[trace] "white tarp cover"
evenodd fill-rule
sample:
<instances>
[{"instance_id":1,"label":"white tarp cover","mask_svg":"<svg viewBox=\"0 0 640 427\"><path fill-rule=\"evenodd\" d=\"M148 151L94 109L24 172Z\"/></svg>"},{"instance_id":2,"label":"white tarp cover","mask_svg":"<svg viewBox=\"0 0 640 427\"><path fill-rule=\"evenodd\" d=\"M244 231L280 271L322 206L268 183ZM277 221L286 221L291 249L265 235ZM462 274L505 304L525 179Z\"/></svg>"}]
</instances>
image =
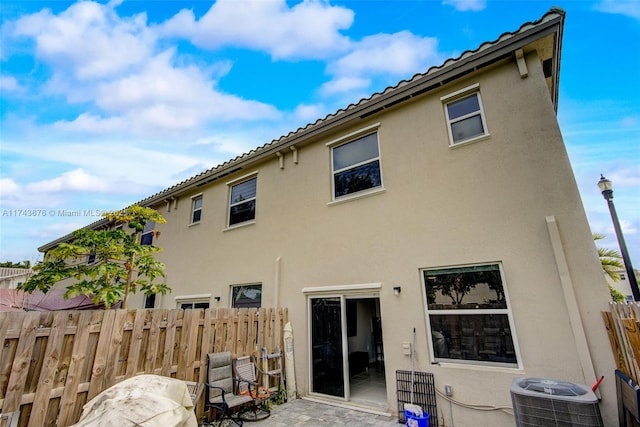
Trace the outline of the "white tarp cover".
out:
<instances>
[{"instance_id":1,"label":"white tarp cover","mask_svg":"<svg viewBox=\"0 0 640 427\"><path fill-rule=\"evenodd\" d=\"M120 382L99 394L84 406L82 415L78 423L73 427L126 427L131 426L158 427L197 427L193 404L185 383L177 379L154 375L139 375Z\"/></svg>"}]
</instances>

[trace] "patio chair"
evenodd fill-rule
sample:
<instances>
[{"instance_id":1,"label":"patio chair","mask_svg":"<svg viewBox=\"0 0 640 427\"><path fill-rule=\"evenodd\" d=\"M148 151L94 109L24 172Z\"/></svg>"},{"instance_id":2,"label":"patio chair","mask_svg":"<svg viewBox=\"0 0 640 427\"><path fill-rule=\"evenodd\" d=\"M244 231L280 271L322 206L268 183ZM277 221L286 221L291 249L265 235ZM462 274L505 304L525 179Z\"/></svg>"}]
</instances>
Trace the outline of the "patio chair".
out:
<instances>
[{"instance_id":1,"label":"patio chair","mask_svg":"<svg viewBox=\"0 0 640 427\"><path fill-rule=\"evenodd\" d=\"M238 357L234 362L234 375L239 380L238 385L238 394L246 396L251 396L254 400L254 405L252 409L244 412L240 415L243 420L250 421L255 421L267 418L270 414L269 404L270 390L261 386L258 381L257 373L258 369L253 356Z\"/></svg>"},{"instance_id":2,"label":"patio chair","mask_svg":"<svg viewBox=\"0 0 640 427\"><path fill-rule=\"evenodd\" d=\"M230 420L239 426L243 426L243 420L240 416L244 409L255 410L255 399L250 395L241 395L237 393L238 383L243 382L233 376L232 356L231 352L223 352L219 353L209 353L207 356L207 382L205 385L205 406L204 408L207 413L207 421L202 425L221 425L226 420ZM208 420L213 410L216 417L212 422Z\"/></svg>"},{"instance_id":3,"label":"patio chair","mask_svg":"<svg viewBox=\"0 0 640 427\"><path fill-rule=\"evenodd\" d=\"M191 398L196 416L199 420L202 410L201 409L201 397L204 391L205 385L201 383L188 381L184 381L187 386L187 390Z\"/></svg>"}]
</instances>

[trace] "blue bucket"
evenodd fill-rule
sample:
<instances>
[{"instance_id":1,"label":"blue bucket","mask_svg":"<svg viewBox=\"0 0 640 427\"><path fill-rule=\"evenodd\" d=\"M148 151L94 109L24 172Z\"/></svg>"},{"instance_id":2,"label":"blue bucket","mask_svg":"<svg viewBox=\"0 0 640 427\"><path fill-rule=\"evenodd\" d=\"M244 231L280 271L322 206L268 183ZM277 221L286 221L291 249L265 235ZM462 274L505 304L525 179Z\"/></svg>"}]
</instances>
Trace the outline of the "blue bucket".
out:
<instances>
[{"instance_id":1,"label":"blue bucket","mask_svg":"<svg viewBox=\"0 0 640 427\"><path fill-rule=\"evenodd\" d=\"M406 426L411 427L429 427L429 414L425 413L421 416L416 415L414 412L405 409L404 413L406 422Z\"/></svg>"}]
</instances>

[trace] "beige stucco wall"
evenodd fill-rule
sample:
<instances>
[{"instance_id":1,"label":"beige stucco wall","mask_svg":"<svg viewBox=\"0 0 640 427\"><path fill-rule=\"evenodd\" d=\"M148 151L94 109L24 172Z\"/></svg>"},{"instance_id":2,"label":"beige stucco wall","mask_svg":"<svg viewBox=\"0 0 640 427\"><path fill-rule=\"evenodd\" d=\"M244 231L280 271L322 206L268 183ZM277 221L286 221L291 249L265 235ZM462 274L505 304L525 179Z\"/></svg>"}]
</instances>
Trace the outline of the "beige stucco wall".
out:
<instances>
[{"instance_id":1,"label":"beige stucco wall","mask_svg":"<svg viewBox=\"0 0 640 427\"><path fill-rule=\"evenodd\" d=\"M168 222L158 227L162 233L156 243L165 249L159 258L167 264L167 284L174 289L158 303L164 307L175 308L175 296L211 294L211 306L228 306L230 284L263 283L263 306L287 306L294 331L297 387L302 394L308 393L308 317L305 287L378 283L385 349L389 411L396 411L395 370L411 368L410 358L402 354L402 343L410 340L414 326L417 332L417 370L433 372L439 389L450 383L457 401L511 408L509 389L514 377L551 377L585 384L588 377L583 373L545 218L556 217L596 376L604 375L602 408L608 426L615 423L614 363L600 313L610 298L602 277L591 234L537 57L528 56L529 77L522 80L514 62L503 63L343 129L299 148L299 164L294 164L289 153L281 170L277 158L248 168L180 198L176 209L157 206ZM431 363L420 269L499 261L503 266L522 369L514 369ZM324 143L378 121L384 192L332 205L330 150ZM479 82L490 138L450 149L441 96ZM258 171L256 224L225 230L229 181L254 171ZM513 425L513 417L501 411L482 412L453 405L453 420L457 426L485 425ZM190 196L201 192L204 198L202 222L190 227ZM452 425L448 402L439 398L439 414L447 425ZM402 286L401 294L394 297L392 287ZM278 261L280 282L275 284Z\"/></svg>"}]
</instances>

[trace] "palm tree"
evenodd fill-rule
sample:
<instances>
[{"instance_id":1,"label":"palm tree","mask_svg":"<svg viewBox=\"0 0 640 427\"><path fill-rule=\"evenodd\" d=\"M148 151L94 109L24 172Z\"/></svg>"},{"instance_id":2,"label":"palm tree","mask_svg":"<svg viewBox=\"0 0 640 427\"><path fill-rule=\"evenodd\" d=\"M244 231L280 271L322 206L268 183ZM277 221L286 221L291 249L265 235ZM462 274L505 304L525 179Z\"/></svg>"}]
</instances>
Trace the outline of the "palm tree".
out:
<instances>
[{"instance_id":1,"label":"palm tree","mask_svg":"<svg viewBox=\"0 0 640 427\"><path fill-rule=\"evenodd\" d=\"M596 247L603 271L607 275L615 282L620 280L619 270L624 268L621 255L617 250ZM609 284L608 284L612 299L616 302L623 302L625 299L623 294ZM598 233L594 233L593 236L594 242L605 238L606 236Z\"/></svg>"}]
</instances>

